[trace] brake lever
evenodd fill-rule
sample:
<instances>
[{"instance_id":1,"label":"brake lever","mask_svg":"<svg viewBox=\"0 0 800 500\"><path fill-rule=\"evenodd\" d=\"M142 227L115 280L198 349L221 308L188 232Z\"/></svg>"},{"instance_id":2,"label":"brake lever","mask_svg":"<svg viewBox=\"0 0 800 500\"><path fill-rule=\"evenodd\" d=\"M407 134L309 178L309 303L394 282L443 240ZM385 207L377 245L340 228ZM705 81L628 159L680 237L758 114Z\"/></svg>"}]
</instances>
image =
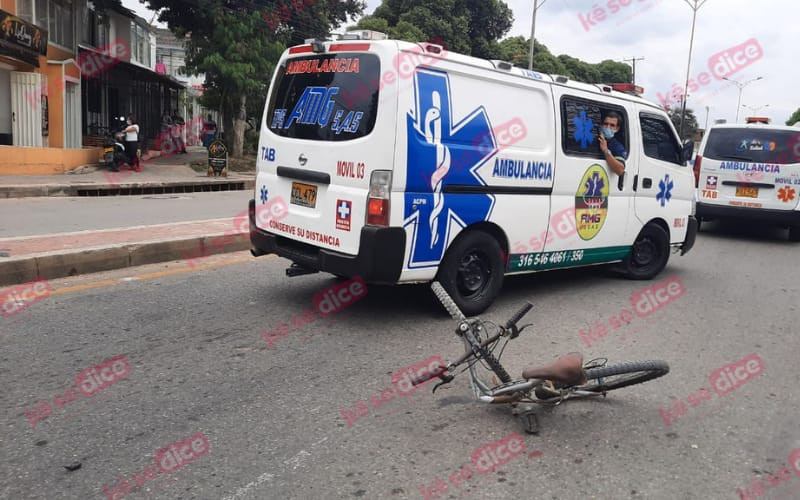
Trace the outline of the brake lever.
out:
<instances>
[{"instance_id":1,"label":"brake lever","mask_svg":"<svg viewBox=\"0 0 800 500\"><path fill-rule=\"evenodd\" d=\"M439 377L442 381L436 384L433 388L432 393L435 393L436 389L440 386L450 383L455 377L454 375L440 375Z\"/></svg>"}]
</instances>

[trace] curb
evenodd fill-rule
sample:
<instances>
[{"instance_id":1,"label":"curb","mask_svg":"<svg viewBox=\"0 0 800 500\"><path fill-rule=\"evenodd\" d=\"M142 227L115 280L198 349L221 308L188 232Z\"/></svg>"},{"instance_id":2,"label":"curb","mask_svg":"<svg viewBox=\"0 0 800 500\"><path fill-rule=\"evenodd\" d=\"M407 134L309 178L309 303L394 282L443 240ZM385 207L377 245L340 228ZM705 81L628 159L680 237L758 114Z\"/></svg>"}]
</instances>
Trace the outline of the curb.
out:
<instances>
[{"instance_id":1,"label":"curb","mask_svg":"<svg viewBox=\"0 0 800 500\"><path fill-rule=\"evenodd\" d=\"M197 181L134 182L113 184L48 184L26 185L0 185L0 199L35 197L49 197L62 196L66 197L156 194L182 193L189 192L205 192L247 190L253 190L255 186L255 178L236 179Z\"/></svg>"},{"instance_id":2,"label":"curb","mask_svg":"<svg viewBox=\"0 0 800 500\"><path fill-rule=\"evenodd\" d=\"M187 260L188 265L193 267L197 261L211 255L250 250L249 232L233 234L227 232L182 238L145 242L129 243L90 248L67 252L55 252L34 254L0 261L0 286L11 286L32 281L38 278L53 279L176 260Z\"/></svg>"}]
</instances>

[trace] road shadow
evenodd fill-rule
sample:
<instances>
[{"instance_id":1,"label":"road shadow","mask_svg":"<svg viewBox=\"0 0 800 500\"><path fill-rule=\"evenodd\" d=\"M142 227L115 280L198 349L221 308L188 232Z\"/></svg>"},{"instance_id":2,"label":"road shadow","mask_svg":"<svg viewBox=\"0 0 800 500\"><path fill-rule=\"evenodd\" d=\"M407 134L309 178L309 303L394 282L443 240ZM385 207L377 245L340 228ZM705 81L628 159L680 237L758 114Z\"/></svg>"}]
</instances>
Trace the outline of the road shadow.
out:
<instances>
[{"instance_id":1,"label":"road shadow","mask_svg":"<svg viewBox=\"0 0 800 500\"><path fill-rule=\"evenodd\" d=\"M697 238L710 238L719 240L734 241L775 242L786 244L795 244L788 241L788 230L779 226L763 222L755 221L713 220L715 221L703 221Z\"/></svg>"}]
</instances>

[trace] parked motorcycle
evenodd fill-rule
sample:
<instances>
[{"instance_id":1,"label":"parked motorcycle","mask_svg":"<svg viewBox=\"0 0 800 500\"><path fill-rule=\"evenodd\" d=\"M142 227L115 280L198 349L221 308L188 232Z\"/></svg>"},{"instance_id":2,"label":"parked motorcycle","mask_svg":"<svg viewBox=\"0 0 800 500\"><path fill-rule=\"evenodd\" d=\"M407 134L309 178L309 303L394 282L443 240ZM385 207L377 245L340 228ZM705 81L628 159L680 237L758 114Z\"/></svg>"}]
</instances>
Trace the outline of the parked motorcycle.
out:
<instances>
[{"instance_id":1,"label":"parked motorcycle","mask_svg":"<svg viewBox=\"0 0 800 500\"><path fill-rule=\"evenodd\" d=\"M102 166L107 168L112 171L119 171L120 167L128 162L124 142L124 135L121 131L116 133L112 136L110 133L106 133L106 137L103 143L103 159Z\"/></svg>"},{"instance_id":2,"label":"parked motorcycle","mask_svg":"<svg viewBox=\"0 0 800 500\"><path fill-rule=\"evenodd\" d=\"M119 171L120 167L124 165L130 166L125 147L124 134L123 130L126 128L125 121L125 117L118 118L123 122L122 128L112 135L110 132L106 133L106 137L103 143L104 150L102 166L109 168L112 171ZM136 162L137 158L132 161Z\"/></svg>"}]
</instances>

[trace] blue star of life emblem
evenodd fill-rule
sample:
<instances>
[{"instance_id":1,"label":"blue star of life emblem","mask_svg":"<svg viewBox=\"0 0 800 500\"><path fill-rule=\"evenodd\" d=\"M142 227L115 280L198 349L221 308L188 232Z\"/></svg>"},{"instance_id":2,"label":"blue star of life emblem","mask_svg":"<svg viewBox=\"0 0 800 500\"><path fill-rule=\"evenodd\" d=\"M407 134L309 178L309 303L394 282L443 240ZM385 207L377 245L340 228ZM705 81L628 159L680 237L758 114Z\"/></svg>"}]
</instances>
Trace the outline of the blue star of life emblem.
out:
<instances>
[{"instance_id":1,"label":"blue star of life emblem","mask_svg":"<svg viewBox=\"0 0 800 500\"><path fill-rule=\"evenodd\" d=\"M264 186L263 185L260 191L260 197L262 204L263 204L267 203L268 197L268 189Z\"/></svg>"},{"instance_id":2,"label":"blue star of life emblem","mask_svg":"<svg viewBox=\"0 0 800 500\"><path fill-rule=\"evenodd\" d=\"M660 206L664 207L671 198L672 197L671 192L674 186L674 182L670 179L668 174L666 174L664 179L659 181L659 191L656 196L656 200L660 202Z\"/></svg>"},{"instance_id":3,"label":"blue star of life emblem","mask_svg":"<svg viewBox=\"0 0 800 500\"><path fill-rule=\"evenodd\" d=\"M498 147L484 106L477 107L456 123L451 113L452 107L449 76L444 72L419 68L414 75L415 107L407 114L407 167L404 216L404 226L412 231L408 268L432 267L438 265L451 238L451 231L489 218L495 202L495 195L480 193L448 193L445 186L485 186L486 183L476 171L496 154Z\"/></svg>"},{"instance_id":4,"label":"blue star of life emblem","mask_svg":"<svg viewBox=\"0 0 800 500\"><path fill-rule=\"evenodd\" d=\"M585 149L593 142L594 138L592 131L594 125L591 119L587 117L585 110L581 110L578 116L573 118L573 123L575 126L575 130L573 136L576 141L580 142L580 148Z\"/></svg>"}]
</instances>

